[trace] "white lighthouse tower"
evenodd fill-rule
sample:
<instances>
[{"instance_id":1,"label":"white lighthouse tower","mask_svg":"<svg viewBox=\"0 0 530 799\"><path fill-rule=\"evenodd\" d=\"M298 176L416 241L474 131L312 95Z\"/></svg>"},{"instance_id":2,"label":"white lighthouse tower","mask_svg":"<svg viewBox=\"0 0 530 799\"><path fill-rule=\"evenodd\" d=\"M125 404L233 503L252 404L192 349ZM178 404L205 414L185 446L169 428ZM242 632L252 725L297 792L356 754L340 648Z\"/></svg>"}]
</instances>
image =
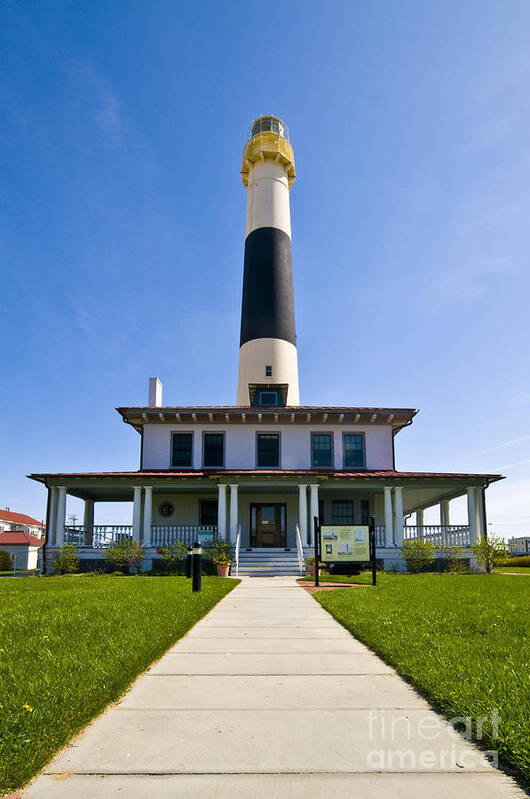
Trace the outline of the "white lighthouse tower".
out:
<instances>
[{"instance_id":1,"label":"white lighthouse tower","mask_svg":"<svg viewBox=\"0 0 530 799\"><path fill-rule=\"evenodd\" d=\"M241 175L247 191L247 212L237 402L238 406L274 407L299 405L299 388L293 290L289 190L295 178L294 155L283 122L276 116L262 116L253 123L251 135L244 148Z\"/></svg>"}]
</instances>

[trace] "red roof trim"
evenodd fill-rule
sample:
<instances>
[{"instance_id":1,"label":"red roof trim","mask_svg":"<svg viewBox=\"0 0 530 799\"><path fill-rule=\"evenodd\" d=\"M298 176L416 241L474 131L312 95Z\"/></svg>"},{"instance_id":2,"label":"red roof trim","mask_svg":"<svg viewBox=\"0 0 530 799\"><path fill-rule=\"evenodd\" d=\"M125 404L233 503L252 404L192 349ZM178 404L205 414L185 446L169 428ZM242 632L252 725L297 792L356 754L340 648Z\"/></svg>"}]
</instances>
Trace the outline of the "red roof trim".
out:
<instances>
[{"instance_id":1,"label":"red roof trim","mask_svg":"<svg viewBox=\"0 0 530 799\"><path fill-rule=\"evenodd\" d=\"M194 478L214 476L219 477L226 475L306 475L315 477L378 478L408 479L421 478L478 478L492 480L501 479L502 475L496 474L474 473L414 472L402 472L393 470L353 471L294 469L228 469L218 470L197 470L184 471L158 470L123 472L52 473L28 475L31 479L50 478L85 477L132 477L137 479L148 477L180 478L187 477Z\"/></svg>"}]
</instances>

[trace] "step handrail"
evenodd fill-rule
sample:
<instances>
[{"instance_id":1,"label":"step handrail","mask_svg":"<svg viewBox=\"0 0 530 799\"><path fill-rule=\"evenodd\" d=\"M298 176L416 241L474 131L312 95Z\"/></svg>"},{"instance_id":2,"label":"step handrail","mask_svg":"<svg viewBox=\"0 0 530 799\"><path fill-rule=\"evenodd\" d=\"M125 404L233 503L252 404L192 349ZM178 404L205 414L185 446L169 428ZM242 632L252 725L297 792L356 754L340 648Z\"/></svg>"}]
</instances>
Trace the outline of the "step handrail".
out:
<instances>
[{"instance_id":1,"label":"step handrail","mask_svg":"<svg viewBox=\"0 0 530 799\"><path fill-rule=\"evenodd\" d=\"M305 573L305 561L301 539L300 531L298 523L296 526L296 535L298 558L298 563L301 576Z\"/></svg>"},{"instance_id":2,"label":"step handrail","mask_svg":"<svg viewBox=\"0 0 530 799\"><path fill-rule=\"evenodd\" d=\"M235 551L235 575L237 579L239 572L239 555L240 551L241 529L241 524L239 524L236 538Z\"/></svg>"}]
</instances>

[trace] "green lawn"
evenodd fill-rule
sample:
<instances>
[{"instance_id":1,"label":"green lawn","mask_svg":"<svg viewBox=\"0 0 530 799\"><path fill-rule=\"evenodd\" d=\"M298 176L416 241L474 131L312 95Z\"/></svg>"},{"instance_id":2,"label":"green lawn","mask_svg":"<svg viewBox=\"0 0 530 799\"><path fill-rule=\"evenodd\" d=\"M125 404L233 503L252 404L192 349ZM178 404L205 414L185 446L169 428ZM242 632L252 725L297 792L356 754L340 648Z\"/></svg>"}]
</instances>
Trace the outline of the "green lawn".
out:
<instances>
[{"instance_id":1,"label":"green lawn","mask_svg":"<svg viewBox=\"0 0 530 799\"><path fill-rule=\"evenodd\" d=\"M530 575L530 567L524 566L500 566L495 570L500 573L504 572L509 573L516 573Z\"/></svg>"},{"instance_id":2,"label":"green lawn","mask_svg":"<svg viewBox=\"0 0 530 799\"><path fill-rule=\"evenodd\" d=\"M330 574L322 570L320 577L320 582L346 583L347 584L372 584L372 576L371 572L363 572L359 575L350 576ZM300 582L307 582L314 583L314 576L307 576L299 579Z\"/></svg>"},{"instance_id":3,"label":"green lawn","mask_svg":"<svg viewBox=\"0 0 530 799\"><path fill-rule=\"evenodd\" d=\"M314 597L348 629L390 664L448 717L462 716L473 718L489 716L495 708L500 715L499 738L493 741L491 723L485 724L483 741L489 749L498 750L502 760L527 786L530 781L530 703L529 680L530 654L530 580L500 575L378 575L378 586L371 590L317 592Z\"/></svg>"},{"instance_id":4,"label":"green lawn","mask_svg":"<svg viewBox=\"0 0 530 799\"><path fill-rule=\"evenodd\" d=\"M136 676L161 655L239 582L205 576L201 593L191 593L191 582L181 577L152 578L146 577L83 577L0 579L0 793L23 785L78 731L110 702L116 700Z\"/></svg>"}]
</instances>

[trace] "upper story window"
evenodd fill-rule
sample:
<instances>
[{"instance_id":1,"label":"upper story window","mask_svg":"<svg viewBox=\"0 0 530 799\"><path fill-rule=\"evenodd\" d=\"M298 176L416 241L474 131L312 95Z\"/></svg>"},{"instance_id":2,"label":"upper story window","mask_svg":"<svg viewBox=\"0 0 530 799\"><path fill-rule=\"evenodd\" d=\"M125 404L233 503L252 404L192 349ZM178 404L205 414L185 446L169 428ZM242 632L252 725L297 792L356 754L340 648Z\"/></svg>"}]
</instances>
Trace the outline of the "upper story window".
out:
<instances>
[{"instance_id":1,"label":"upper story window","mask_svg":"<svg viewBox=\"0 0 530 799\"><path fill-rule=\"evenodd\" d=\"M353 525L353 500L332 500L332 525Z\"/></svg>"},{"instance_id":2,"label":"upper story window","mask_svg":"<svg viewBox=\"0 0 530 799\"><path fill-rule=\"evenodd\" d=\"M333 463L332 434L328 433L312 433L311 439L312 447L312 467L331 467Z\"/></svg>"},{"instance_id":3,"label":"upper story window","mask_svg":"<svg viewBox=\"0 0 530 799\"><path fill-rule=\"evenodd\" d=\"M204 433L203 444L203 465L206 467L224 467L224 433Z\"/></svg>"},{"instance_id":4,"label":"upper story window","mask_svg":"<svg viewBox=\"0 0 530 799\"><path fill-rule=\"evenodd\" d=\"M265 368L265 376L268 377L272 377L272 365L266 365Z\"/></svg>"},{"instance_id":5,"label":"upper story window","mask_svg":"<svg viewBox=\"0 0 530 799\"><path fill-rule=\"evenodd\" d=\"M276 433L257 433L257 467L279 467L280 463L280 435Z\"/></svg>"},{"instance_id":6,"label":"upper story window","mask_svg":"<svg viewBox=\"0 0 530 799\"><path fill-rule=\"evenodd\" d=\"M344 468L365 468L365 458L364 435L362 434L345 433L343 439L344 454L343 461Z\"/></svg>"},{"instance_id":7,"label":"upper story window","mask_svg":"<svg viewBox=\"0 0 530 799\"><path fill-rule=\"evenodd\" d=\"M172 440L172 467L192 467L192 449L193 433L173 433Z\"/></svg>"},{"instance_id":8,"label":"upper story window","mask_svg":"<svg viewBox=\"0 0 530 799\"><path fill-rule=\"evenodd\" d=\"M255 392L252 404L253 407L283 407L284 403L283 402L282 390L273 388L257 388Z\"/></svg>"}]
</instances>

